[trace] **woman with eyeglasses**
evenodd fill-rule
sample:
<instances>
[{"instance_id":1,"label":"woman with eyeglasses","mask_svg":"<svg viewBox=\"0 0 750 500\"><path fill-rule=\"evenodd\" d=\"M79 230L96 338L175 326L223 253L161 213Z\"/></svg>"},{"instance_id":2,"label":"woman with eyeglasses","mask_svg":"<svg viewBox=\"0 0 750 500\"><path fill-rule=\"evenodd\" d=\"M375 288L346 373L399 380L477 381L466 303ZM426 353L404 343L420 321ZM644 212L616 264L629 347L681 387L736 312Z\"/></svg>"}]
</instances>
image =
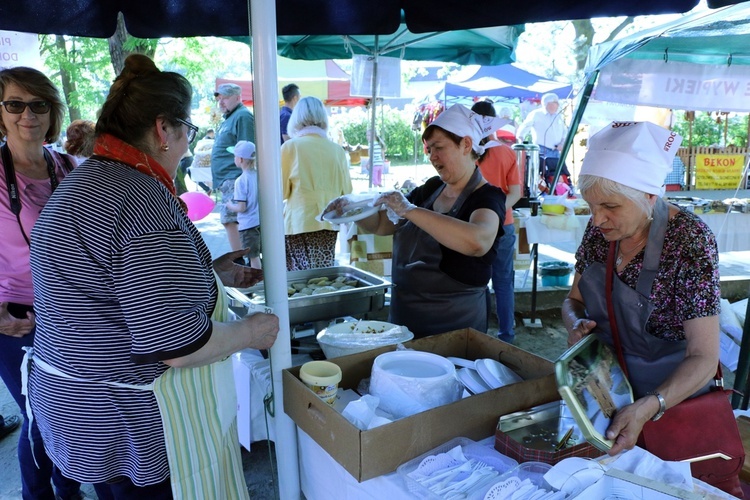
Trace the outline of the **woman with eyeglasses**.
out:
<instances>
[{"instance_id":1,"label":"woman with eyeglasses","mask_svg":"<svg viewBox=\"0 0 750 500\"><path fill-rule=\"evenodd\" d=\"M6 137L6 143L0 149L0 223L4 233L0 241L0 375L23 414L26 406L25 397L22 393L21 365L24 353L23 348L32 345L35 333L34 297L29 259L31 231L48 199L75 163L66 155L61 155L44 147L45 142L52 143L58 139L65 110L57 88L44 74L32 68L17 67L0 70L0 134ZM18 449L23 499L55 499L55 490L59 499L80 498L80 484L65 477L55 468L45 452L37 426L32 424L33 455L29 438L29 420L25 417L19 437Z\"/></svg>"},{"instance_id":2,"label":"woman with eyeglasses","mask_svg":"<svg viewBox=\"0 0 750 500\"><path fill-rule=\"evenodd\" d=\"M30 369L28 388L31 408L53 462L70 477L93 484L99 498L247 498L237 434L235 391L230 354L245 348L268 349L278 333L278 317L261 313L230 322L222 284L247 287L260 281L261 271L232 263L243 251L230 253L214 261L176 193L173 179L180 160L197 132L189 119L192 90L186 78L176 73L160 71L148 57L131 54L111 88L96 125L94 155L75 170L52 197L34 229L31 257L38 331L28 362Z\"/></svg>"}]
</instances>

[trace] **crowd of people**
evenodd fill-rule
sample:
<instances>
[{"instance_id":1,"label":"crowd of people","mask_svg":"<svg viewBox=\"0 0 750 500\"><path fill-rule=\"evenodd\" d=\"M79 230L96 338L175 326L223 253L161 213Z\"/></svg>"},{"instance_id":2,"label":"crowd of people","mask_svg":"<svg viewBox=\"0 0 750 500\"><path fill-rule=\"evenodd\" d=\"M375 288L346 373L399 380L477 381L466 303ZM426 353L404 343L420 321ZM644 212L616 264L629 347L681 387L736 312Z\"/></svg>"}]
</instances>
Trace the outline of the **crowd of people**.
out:
<instances>
[{"instance_id":1,"label":"crowd of people","mask_svg":"<svg viewBox=\"0 0 750 500\"><path fill-rule=\"evenodd\" d=\"M91 483L100 498L244 498L246 494L234 410L226 388L233 378L229 355L243 348L268 349L279 331L278 317L262 313L230 321L223 286L251 286L263 279L257 156L254 115L242 102L242 88L232 83L219 84L214 94L224 119L200 149L210 153L211 189L220 195L219 212L232 251L214 260L188 215L175 181L190 163L189 149L199 130L190 117L192 86L181 74L159 70L150 58L131 54L112 86L96 122L77 120L69 124L64 155L44 146L59 139L65 107L54 84L43 73L24 67L0 70L1 193L0 216L7 231L0 243L0 375L24 417L0 416L0 439L20 427L18 450L24 499L81 499L80 483ZM705 391L718 363L719 282L716 243L709 229L696 217L662 201L660 194L679 142L677 134L648 123L613 124L592 137L577 183L593 214L576 255L575 279L562 309L571 345L590 333L613 345L611 303L622 321L619 333L637 401L618 412L606 435L615 442L612 453L634 446L644 424L687 398ZM365 232L393 236L392 293L388 321L405 326L419 338L469 326L485 333L492 310L488 284L493 282L499 339L514 342L514 229L512 207L522 198L524 177L509 145L530 133L542 152L545 181L558 167L567 131L556 94L547 94L516 130L513 118L487 101L449 107L427 126L421 137L436 175L408 191L385 190L373 202L383 209L355 222ZM328 114L322 101L289 84L282 91L280 152L287 271L334 266L337 231L317 215L333 211L343 213L354 198L345 150L328 136ZM375 145L367 167L380 187L386 144L370 129L367 136Z\"/></svg>"}]
</instances>

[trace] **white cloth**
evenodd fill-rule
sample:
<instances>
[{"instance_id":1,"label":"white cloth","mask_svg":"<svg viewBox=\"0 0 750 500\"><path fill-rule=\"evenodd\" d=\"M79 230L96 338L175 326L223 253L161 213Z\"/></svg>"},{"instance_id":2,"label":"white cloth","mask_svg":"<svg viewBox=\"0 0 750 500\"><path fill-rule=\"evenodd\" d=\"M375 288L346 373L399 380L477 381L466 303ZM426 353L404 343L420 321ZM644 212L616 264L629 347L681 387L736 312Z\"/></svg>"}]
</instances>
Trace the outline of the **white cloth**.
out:
<instances>
[{"instance_id":1,"label":"white cloth","mask_svg":"<svg viewBox=\"0 0 750 500\"><path fill-rule=\"evenodd\" d=\"M472 149L479 155L483 154L485 147L479 144L482 139L490 135L501 126L502 119L497 117L485 116L477 113L459 104L452 106L438 116L430 125L430 127L435 126L461 137L469 136L472 140Z\"/></svg>"},{"instance_id":2,"label":"white cloth","mask_svg":"<svg viewBox=\"0 0 750 500\"><path fill-rule=\"evenodd\" d=\"M602 177L650 194L661 195L666 177L672 170L673 160L682 140L681 135L649 122L612 122L591 137L588 142L588 149L582 164L580 175L592 175Z\"/></svg>"}]
</instances>

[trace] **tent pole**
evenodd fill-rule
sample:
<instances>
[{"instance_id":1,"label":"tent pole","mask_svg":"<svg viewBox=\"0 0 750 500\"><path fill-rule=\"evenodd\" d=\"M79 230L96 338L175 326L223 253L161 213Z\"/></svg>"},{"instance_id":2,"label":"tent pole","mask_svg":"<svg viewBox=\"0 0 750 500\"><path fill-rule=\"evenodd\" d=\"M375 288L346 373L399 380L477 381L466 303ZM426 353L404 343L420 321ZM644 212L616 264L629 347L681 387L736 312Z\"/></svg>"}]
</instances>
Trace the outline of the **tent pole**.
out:
<instances>
[{"instance_id":1,"label":"tent pole","mask_svg":"<svg viewBox=\"0 0 750 500\"><path fill-rule=\"evenodd\" d=\"M571 148L576 132L581 121L591 95L595 83L599 74L599 70L596 70L590 74L580 95L581 97L570 125L568 133L565 139L558 163L553 181L550 187L550 193L554 193L555 185L556 187L565 160Z\"/></svg>"},{"instance_id":2,"label":"tent pole","mask_svg":"<svg viewBox=\"0 0 750 500\"><path fill-rule=\"evenodd\" d=\"M300 499L299 465L295 424L284 410L282 376L282 370L291 367L291 342L288 301L284 236L282 188L279 145L280 129L278 105L276 31L276 2L252 2L248 1L250 11L253 59L255 63L254 109L257 121L256 134L258 161L264 167L259 169L259 194L260 216L262 228L263 263L266 303L279 318L280 330L276 341L270 350L270 363L273 388L273 404L275 420L275 444L278 473L278 484L279 498L283 500Z\"/></svg>"},{"instance_id":3,"label":"tent pole","mask_svg":"<svg viewBox=\"0 0 750 500\"><path fill-rule=\"evenodd\" d=\"M369 128L372 132L368 141L369 152L368 183L368 188L372 190L373 183L374 151L374 145L377 133L376 126L376 114L377 96L378 74L379 40L379 35L375 35L373 55L373 62L371 86L371 112Z\"/></svg>"}]
</instances>

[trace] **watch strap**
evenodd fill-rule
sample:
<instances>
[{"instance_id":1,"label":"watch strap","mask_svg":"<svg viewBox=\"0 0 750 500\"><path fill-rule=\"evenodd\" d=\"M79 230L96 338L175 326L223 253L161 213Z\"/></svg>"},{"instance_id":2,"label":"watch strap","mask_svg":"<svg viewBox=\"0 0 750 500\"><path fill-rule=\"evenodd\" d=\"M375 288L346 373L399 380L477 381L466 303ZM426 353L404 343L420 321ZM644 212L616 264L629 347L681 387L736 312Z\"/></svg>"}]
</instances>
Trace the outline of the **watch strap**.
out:
<instances>
[{"instance_id":1,"label":"watch strap","mask_svg":"<svg viewBox=\"0 0 750 500\"><path fill-rule=\"evenodd\" d=\"M652 395L656 397L659 402L659 409L655 415L651 419L651 421L656 421L660 419L664 414L666 410L666 402L664 398L660 393L654 391L652 392L648 392L647 395Z\"/></svg>"}]
</instances>

